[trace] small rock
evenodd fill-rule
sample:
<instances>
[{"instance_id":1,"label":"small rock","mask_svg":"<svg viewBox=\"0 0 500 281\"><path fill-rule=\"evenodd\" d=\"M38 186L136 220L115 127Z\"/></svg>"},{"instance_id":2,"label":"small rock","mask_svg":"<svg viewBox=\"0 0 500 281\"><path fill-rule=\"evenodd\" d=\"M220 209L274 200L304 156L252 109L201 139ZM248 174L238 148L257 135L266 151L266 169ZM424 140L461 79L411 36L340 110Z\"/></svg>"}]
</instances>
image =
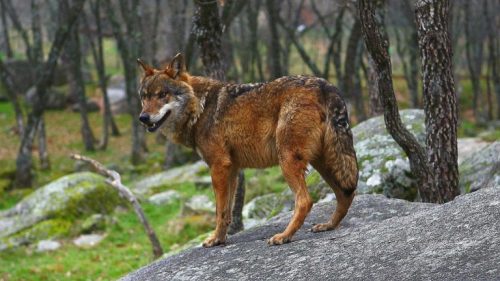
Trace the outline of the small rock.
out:
<instances>
[{"instance_id":1,"label":"small rock","mask_svg":"<svg viewBox=\"0 0 500 281\"><path fill-rule=\"evenodd\" d=\"M77 246L83 248L93 247L100 243L103 239L104 239L105 235L95 234L89 234L85 235L82 235L72 241Z\"/></svg>"},{"instance_id":2,"label":"small rock","mask_svg":"<svg viewBox=\"0 0 500 281\"><path fill-rule=\"evenodd\" d=\"M335 199L336 201L336 197L334 193L328 193L324 198L320 199L317 203L330 202L334 201Z\"/></svg>"},{"instance_id":3,"label":"small rock","mask_svg":"<svg viewBox=\"0 0 500 281\"><path fill-rule=\"evenodd\" d=\"M196 195L192 197L184 204L183 213L186 214L196 214L211 213L215 213L215 204L210 200L208 196L204 195Z\"/></svg>"},{"instance_id":4,"label":"small rock","mask_svg":"<svg viewBox=\"0 0 500 281\"><path fill-rule=\"evenodd\" d=\"M180 193L174 190L169 190L164 192L156 194L152 196L148 199L149 202L155 205L168 205L181 198Z\"/></svg>"},{"instance_id":5,"label":"small rock","mask_svg":"<svg viewBox=\"0 0 500 281\"><path fill-rule=\"evenodd\" d=\"M57 241L51 240L42 240L38 242L36 251L39 252L53 251L58 249L61 247L61 243Z\"/></svg>"},{"instance_id":6,"label":"small rock","mask_svg":"<svg viewBox=\"0 0 500 281\"><path fill-rule=\"evenodd\" d=\"M144 195L149 194L153 194L159 189L163 190L167 187L174 187L175 185L187 183L194 183L198 181L203 178L201 174L208 172L208 168L207 164L203 161L199 161L195 163L174 168L168 170L163 172L152 175L131 184L131 189L135 194Z\"/></svg>"}]
</instances>

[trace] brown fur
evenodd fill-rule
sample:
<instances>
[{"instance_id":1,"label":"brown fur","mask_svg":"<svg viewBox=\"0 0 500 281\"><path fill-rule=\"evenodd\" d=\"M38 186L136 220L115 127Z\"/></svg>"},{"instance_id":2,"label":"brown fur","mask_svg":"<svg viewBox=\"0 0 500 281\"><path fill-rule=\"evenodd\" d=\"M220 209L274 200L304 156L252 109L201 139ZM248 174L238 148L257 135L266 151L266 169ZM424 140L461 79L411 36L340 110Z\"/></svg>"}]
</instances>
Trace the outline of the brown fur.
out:
<instances>
[{"instance_id":1,"label":"brown fur","mask_svg":"<svg viewBox=\"0 0 500 281\"><path fill-rule=\"evenodd\" d=\"M284 177L295 195L295 208L293 216L285 231L272 237L268 242L273 245L289 242L293 235L302 225L313 204L304 179L308 162L316 169L335 192L338 204L330 220L323 224L313 226L313 232L335 229L346 214L354 197L358 176L358 170L351 132L349 126L346 107L336 88L323 79L303 76L283 77L267 83L249 84L230 84L203 77L192 76L186 72L181 56L176 56L165 70L156 70L144 64L145 75L141 82L140 91L144 114L156 115L163 105L177 99L180 105L173 106L161 128L162 132L176 142L193 147L209 165L216 199L216 230L203 244L206 248L225 243L227 227L231 220L231 212L238 171L243 168L262 168L280 164Z\"/></svg>"}]
</instances>

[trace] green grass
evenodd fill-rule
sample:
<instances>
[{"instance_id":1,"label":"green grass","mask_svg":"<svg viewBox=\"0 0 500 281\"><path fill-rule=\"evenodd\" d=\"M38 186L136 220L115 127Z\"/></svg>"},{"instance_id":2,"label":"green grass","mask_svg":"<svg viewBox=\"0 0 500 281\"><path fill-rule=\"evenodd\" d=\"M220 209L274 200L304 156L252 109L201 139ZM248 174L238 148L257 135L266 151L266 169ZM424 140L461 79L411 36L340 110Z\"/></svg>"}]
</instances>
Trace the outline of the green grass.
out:
<instances>
[{"instance_id":1,"label":"green grass","mask_svg":"<svg viewBox=\"0 0 500 281\"><path fill-rule=\"evenodd\" d=\"M0 280L114 280L127 273L147 264L152 261L152 253L149 241L142 227L133 211L128 210L123 212L115 212L113 223L108 226L105 239L96 247L88 249L82 249L74 246L70 240L63 240L63 247L53 252L37 253L33 246L0 252ZM211 230L212 226L206 223L204 219L195 220L191 219L177 227L179 232L173 233L170 229L169 221L177 221L181 208L181 202L170 205L158 207L147 203L142 204L145 212L160 240L165 252L196 237L200 234ZM198 190L192 185L186 185L178 188L184 198L188 198L194 194L204 193L210 196L211 190Z\"/></svg>"}]
</instances>

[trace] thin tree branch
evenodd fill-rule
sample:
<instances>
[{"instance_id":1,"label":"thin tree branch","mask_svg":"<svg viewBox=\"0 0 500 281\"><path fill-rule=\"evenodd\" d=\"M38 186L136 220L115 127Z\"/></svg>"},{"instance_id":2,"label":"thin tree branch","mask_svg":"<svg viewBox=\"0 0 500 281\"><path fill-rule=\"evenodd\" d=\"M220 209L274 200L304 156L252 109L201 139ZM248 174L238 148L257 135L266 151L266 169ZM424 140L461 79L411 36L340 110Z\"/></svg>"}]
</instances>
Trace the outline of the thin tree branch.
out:
<instances>
[{"instance_id":1,"label":"thin tree branch","mask_svg":"<svg viewBox=\"0 0 500 281\"><path fill-rule=\"evenodd\" d=\"M113 170L106 169L102 164L95 160L78 154L72 154L71 158L75 160L79 160L88 163L94 167L98 173L109 178L105 181L107 183L118 191L120 195L130 202L137 216L144 228L152 245L153 254L155 258L160 258L163 254L163 250L157 237L155 232L149 223L140 204L137 199L130 190L130 189L121 183L121 177L119 173Z\"/></svg>"}]
</instances>

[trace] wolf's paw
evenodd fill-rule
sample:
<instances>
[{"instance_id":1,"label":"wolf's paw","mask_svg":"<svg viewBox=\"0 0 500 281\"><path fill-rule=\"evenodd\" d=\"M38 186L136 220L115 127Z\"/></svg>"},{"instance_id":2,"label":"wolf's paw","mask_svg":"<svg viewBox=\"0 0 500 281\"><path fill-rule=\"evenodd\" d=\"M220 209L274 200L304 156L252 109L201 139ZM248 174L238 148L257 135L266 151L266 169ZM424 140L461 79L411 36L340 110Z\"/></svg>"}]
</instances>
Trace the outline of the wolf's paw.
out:
<instances>
[{"instance_id":1,"label":"wolf's paw","mask_svg":"<svg viewBox=\"0 0 500 281\"><path fill-rule=\"evenodd\" d=\"M214 236L211 236L207 238L202 244L203 247L207 248L225 244L225 240L220 239Z\"/></svg>"},{"instance_id":2,"label":"wolf's paw","mask_svg":"<svg viewBox=\"0 0 500 281\"><path fill-rule=\"evenodd\" d=\"M323 223L321 224L317 224L312 227L311 231L316 233L317 232L321 232L328 231L334 229L334 226L328 223Z\"/></svg>"},{"instance_id":3,"label":"wolf's paw","mask_svg":"<svg viewBox=\"0 0 500 281\"><path fill-rule=\"evenodd\" d=\"M280 233L275 235L266 242L270 245L281 245L287 243L289 243L292 237L286 236Z\"/></svg>"}]
</instances>

